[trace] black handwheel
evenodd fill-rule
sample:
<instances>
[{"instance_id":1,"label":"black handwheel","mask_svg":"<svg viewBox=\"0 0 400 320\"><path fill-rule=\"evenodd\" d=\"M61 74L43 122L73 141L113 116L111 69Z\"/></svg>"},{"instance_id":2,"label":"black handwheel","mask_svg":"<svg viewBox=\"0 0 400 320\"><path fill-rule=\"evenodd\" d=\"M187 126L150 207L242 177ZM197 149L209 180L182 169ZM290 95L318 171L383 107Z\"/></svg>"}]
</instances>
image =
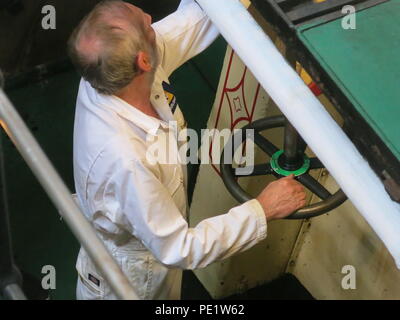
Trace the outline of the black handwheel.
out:
<instances>
[{"instance_id":1,"label":"black handwheel","mask_svg":"<svg viewBox=\"0 0 400 320\"><path fill-rule=\"evenodd\" d=\"M288 122L284 116L276 116L260 119L246 126L239 130L230 138L230 142L226 145L222 153L220 165L223 181L228 190L236 200L242 203L254 198L241 188L236 179L242 176L273 175L278 178L294 174L297 180L313 193L319 197L321 201L303 208L288 216L287 219L305 219L315 217L326 213L339 206L346 201L347 197L341 189L332 194L323 186L309 174L310 170L324 168L323 164L316 158L308 158L305 154L306 145L303 139L299 135L292 125ZM253 129L254 135L254 143L272 158L269 163L257 164L250 168L233 168L231 163L224 163L225 153L229 151L233 160L233 155L237 148L245 142L247 131ZM284 146L283 150L279 150L276 146L260 134L261 131L280 127L285 127L284 140ZM243 171L248 173L243 175Z\"/></svg>"}]
</instances>

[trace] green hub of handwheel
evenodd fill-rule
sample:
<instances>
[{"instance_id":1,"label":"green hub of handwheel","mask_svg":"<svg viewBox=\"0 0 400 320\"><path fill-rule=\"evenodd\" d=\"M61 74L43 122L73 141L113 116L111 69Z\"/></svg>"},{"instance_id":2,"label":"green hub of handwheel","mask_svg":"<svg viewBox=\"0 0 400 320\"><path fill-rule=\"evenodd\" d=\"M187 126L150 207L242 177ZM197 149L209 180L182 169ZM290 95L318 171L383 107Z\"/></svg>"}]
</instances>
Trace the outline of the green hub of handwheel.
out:
<instances>
[{"instance_id":1,"label":"green hub of handwheel","mask_svg":"<svg viewBox=\"0 0 400 320\"><path fill-rule=\"evenodd\" d=\"M291 171L283 169L279 164L278 160L279 158L284 152L285 151L281 150L279 151L278 151L274 154L273 155L270 162L271 166L272 169L278 174L282 176L288 176L292 174L295 176L299 176L304 174L309 170L310 166L310 160L305 154L303 164L299 169Z\"/></svg>"}]
</instances>

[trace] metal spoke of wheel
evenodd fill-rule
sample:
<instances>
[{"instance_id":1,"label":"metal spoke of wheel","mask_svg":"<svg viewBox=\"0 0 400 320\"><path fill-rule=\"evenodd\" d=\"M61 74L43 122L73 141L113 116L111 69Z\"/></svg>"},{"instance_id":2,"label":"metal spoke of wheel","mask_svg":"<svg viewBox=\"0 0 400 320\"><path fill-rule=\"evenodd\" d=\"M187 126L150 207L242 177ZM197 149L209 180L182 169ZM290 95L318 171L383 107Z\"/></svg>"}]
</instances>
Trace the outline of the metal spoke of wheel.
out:
<instances>
[{"instance_id":1,"label":"metal spoke of wheel","mask_svg":"<svg viewBox=\"0 0 400 320\"><path fill-rule=\"evenodd\" d=\"M300 183L301 183L320 198L324 200L331 196L331 193L325 188L316 180L310 175L309 174L305 174L298 177L297 178Z\"/></svg>"},{"instance_id":2,"label":"metal spoke of wheel","mask_svg":"<svg viewBox=\"0 0 400 320\"><path fill-rule=\"evenodd\" d=\"M252 176L256 176L272 174L272 169L270 163L265 163L267 164L259 164L249 167L240 168L236 168L234 169L234 173L236 177Z\"/></svg>"},{"instance_id":3,"label":"metal spoke of wheel","mask_svg":"<svg viewBox=\"0 0 400 320\"><path fill-rule=\"evenodd\" d=\"M324 168L324 166L321 161L317 158L310 158L310 169L320 169Z\"/></svg>"},{"instance_id":4,"label":"metal spoke of wheel","mask_svg":"<svg viewBox=\"0 0 400 320\"><path fill-rule=\"evenodd\" d=\"M262 136L259 132L255 131L254 132L254 141L257 146L258 146L266 153L270 156L271 156L279 150L276 146Z\"/></svg>"}]
</instances>

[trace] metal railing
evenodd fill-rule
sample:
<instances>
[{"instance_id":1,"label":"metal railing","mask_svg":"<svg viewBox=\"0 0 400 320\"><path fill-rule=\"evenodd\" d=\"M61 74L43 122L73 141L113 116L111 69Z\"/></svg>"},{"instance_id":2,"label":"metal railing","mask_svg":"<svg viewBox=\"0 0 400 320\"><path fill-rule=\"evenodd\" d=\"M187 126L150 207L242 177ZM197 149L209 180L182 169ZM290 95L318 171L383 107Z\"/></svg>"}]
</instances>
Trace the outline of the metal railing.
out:
<instances>
[{"instance_id":1,"label":"metal railing","mask_svg":"<svg viewBox=\"0 0 400 320\"><path fill-rule=\"evenodd\" d=\"M27 164L30 168L73 233L89 255L94 263L111 287L116 295L121 299L128 300L138 300L138 297L125 275L114 260L96 233L94 229L78 207L68 189L43 151L18 113L0 86L0 122L3 128L12 141ZM23 294L18 283L9 283L6 287L2 288L4 294L11 298L23 298ZM0 83L2 77L0 72Z\"/></svg>"}]
</instances>

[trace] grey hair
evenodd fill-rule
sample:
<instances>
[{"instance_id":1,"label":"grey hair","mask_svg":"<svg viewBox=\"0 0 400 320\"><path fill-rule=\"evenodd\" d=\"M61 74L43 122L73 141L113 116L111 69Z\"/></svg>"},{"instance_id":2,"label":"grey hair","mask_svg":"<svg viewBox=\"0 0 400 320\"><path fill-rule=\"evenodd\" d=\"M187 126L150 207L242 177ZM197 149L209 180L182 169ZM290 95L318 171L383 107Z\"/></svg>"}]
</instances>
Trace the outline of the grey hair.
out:
<instances>
[{"instance_id":1,"label":"grey hair","mask_svg":"<svg viewBox=\"0 0 400 320\"><path fill-rule=\"evenodd\" d=\"M99 3L81 22L72 34L68 42L68 49L70 58L80 74L87 81L100 93L108 95L113 95L131 82L140 72L136 63L139 51L149 51L149 44L145 37L143 29L131 22L131 29L127 32L113 25L109 22L111 17L115 16L119 17L123 16L125 10L129 10L125 5L123 1L115 0L107 0ZM98 42L98 47L89 52L79 49L81 37L94 37Z\"/></svg>"}]
</instances>

